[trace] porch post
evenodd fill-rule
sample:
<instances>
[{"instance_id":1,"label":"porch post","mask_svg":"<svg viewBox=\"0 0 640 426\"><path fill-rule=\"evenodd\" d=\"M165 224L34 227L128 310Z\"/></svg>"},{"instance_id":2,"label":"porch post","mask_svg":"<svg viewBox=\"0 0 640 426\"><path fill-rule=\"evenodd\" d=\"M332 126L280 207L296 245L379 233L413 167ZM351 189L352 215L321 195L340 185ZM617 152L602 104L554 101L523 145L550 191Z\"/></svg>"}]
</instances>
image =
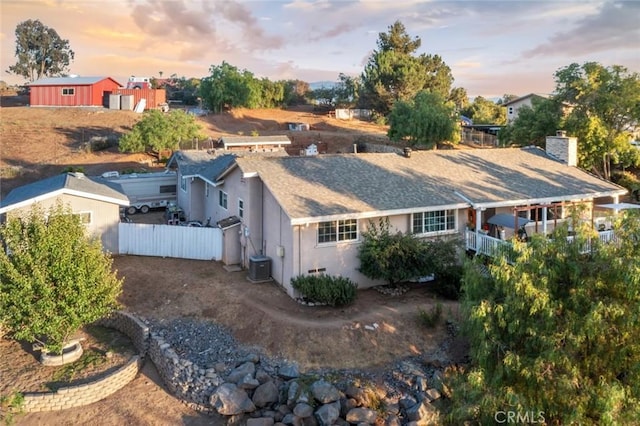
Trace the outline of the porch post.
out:
<instances>
[{"instance_id":1,"label":"porch post","mask_svg":"<svg viewBox=\"0 0 640 426\"><path fill-rule=\"evenodd\" d=\"M546 206L545 205L542 209L543 230L543 233L546 237L547 233L547 223L548 211L548 207Z\"/></svg>"},{"instance_id":2,"label":"porch post","mask_svg":"<svg viewBox=\"0 0 640 426\"><path fill-rule=\"evenodd\" d=\"M476 234L478 234L481 229L482 221L482 208L476 208L475 211L476 212L475 229Z\"/></svg>"}]
</instances>

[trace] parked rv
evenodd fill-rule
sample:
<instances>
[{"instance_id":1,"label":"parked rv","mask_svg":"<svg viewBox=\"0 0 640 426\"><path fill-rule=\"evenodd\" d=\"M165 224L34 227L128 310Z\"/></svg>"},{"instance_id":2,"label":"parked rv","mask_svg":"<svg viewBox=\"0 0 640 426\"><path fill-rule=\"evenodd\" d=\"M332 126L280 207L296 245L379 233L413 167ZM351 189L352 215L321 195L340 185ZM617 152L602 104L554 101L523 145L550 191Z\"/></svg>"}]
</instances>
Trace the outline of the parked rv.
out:
<instances>
[{"instance_id":1,"label":"parked rv","mask_svg":"<svg viewBox=\"0 0 640 426\"><path fill-rule=\"evenodd\" d=\"M163 172L121 174L117 172L107 172L102 174L102 178L111 183L119 186L130 200L130 205L125 212L131 216L137 212L148 213L150 209L161 208L165 208L172 203L175 203L177 198L177 172L168 170Z\"/></svg>"}]
</instances>

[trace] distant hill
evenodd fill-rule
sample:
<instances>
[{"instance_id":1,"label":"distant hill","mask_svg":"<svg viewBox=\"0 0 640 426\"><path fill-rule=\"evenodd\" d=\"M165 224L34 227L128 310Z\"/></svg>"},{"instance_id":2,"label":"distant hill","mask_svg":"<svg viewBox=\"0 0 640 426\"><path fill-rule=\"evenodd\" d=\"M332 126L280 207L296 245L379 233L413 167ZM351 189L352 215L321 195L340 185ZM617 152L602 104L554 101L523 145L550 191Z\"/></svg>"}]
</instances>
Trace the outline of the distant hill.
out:
<instances>
[{"instance_id":1,"label":"distant hill","mask_svg":"<svg viewBox=\"0 0 640 426\"><path fill-rule=\"evenodd\" d=\"M319 81L317 82L313 82L309 83L309 86L310 90L316 90L322 88L333 88L338 84L337 82L329 81Z\"/></svg>"}]
</instances>

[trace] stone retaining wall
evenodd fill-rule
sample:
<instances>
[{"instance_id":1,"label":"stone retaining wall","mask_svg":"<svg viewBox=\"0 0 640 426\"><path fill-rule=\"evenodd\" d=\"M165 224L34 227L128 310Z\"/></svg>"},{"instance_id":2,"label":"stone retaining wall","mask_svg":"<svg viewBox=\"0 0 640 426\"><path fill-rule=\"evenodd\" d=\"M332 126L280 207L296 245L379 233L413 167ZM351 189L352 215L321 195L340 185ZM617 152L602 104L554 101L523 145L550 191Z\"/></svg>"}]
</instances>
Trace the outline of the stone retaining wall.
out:
<instances>
[{"instance_id":1,"label":"stone retaining wall","mask_svg":"<svg viewBox=\"0 0 640 426\"><path fill-rule=\"evenodd\" d=\"M198 411L211 411L209 399L215 388L223 382L214 369L203 369L186 359L180 357L171 346L160 337L152 333L149 348L149 355L163 381L173 395Z\"/></svg>"},{"instance_id":2,"label":"stone retaining wall","mask_svg":"<svg viewBox=\"0 0 640 426\"><path fill-rule=\"evenodd\" d=\"M129 337L138 351L141 357L145 357L149 349L150 332L149 327L136 317L126 312L118 311L111 314L110 316L98 321L98 325L116 329Z\"/></svg>"},{"instance_id":3,"label":"stone retaining wall","mask_svg":"<svg viewBox=\"0 0 640 426\"><path fill-rule=\"evenodd\" d=\"M107 376L87 384L72 386L58 389L56 392L38 393L25 393L22 408L24 412L54 411L87 405L105 398L123 387L134 379L138 373L142 363L142 359L138 356L134 356L124 366Z\"/></svg>"},{"instance_id":4,"label":"stone retaining wall","mask_svg":"<svg viewBox=\"0 0 640 426\"><path fill-rule=\"evenodd\" d=\"M141 368L149 347L149 327L129 313L119 311L98 322L99 325L116 329L129 337L139 352L139 355L134 356L123 366L106 376L95 380L89 383L61 388L54 392L38 393L25 393L22 408L24 412L54 411L87 405L105 398L131 382L136 376Z\"/></svg>"}]
</instances>

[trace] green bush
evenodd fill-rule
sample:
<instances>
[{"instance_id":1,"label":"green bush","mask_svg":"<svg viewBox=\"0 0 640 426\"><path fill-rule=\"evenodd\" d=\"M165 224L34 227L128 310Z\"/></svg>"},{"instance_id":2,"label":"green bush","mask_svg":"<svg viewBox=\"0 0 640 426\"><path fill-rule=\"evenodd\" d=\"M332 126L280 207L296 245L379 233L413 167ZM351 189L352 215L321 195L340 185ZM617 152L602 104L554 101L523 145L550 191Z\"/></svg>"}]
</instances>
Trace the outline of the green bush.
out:
<instances>
[{"instance_id":1,"label":"green bush","mask_svg":"<svg viewBox=\"0 0 640 426\"><path fill-rule=\"evenodd\" d=\"M311 275L309 276L299 276L292 279L291 283L294 289L298 291L305 297L315 302L327 304L331 306L337 306L346 305L352 303L356 297L357 285L348 278L325 275Z\"/></svg>"},{"instance_id":2,"label":"green bush","mask_svg":"<svg viewBox=\"0 0 640 426\"><path fill-rule=\"evenodd\" d=\"M435 327L439 323L442 316L442 306L439 302L430 309L430 312L420 308L418 310L418 316L420 324L426 327L431 328Z\"/></svg>"},{"instance_id":3,"label":"green bush","mask_svg":"<svg viewBox=\"0 0 640 426\"><path fill-rule=\"evenodd\" d=\"M463 266L455 265L441 271L437 274L433 283L430 283L428 288L435 293L450 300L457 300L460 298L461 290L461 282L463 275Z\"/></svg>"}]
</instances>

